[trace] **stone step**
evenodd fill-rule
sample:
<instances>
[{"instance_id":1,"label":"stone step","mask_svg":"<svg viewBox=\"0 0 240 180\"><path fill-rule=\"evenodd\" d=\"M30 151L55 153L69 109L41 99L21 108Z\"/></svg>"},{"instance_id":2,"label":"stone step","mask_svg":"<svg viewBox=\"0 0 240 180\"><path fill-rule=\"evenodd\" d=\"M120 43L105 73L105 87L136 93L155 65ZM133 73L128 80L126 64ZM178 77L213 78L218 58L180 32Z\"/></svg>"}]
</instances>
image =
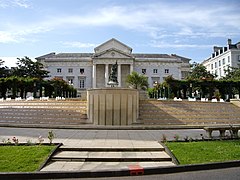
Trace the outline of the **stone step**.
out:
<instances>
[{"instance_id":1,"label":"stone step","mask_svg":"<svg viewBox=\"0 0 240 180\"><path fill-rule=\"evenodd\" d=\"M107 161L105 162L114 161L171 161L171 158L166 152L162 151L156 152L158 151L150 152L152 151L146 152L136 152L130 151L114 152L106 151L108 152L100 151L96 152L82 151L63 151L58 153L52 157L52 161L100 161L102 162Z\"/></svg>"},{"instance_id":2,"label":"stone step","mask_svg":"<svg viewBox=\"0 0 240 180\"><path fill-rule=\"evenodd\" d=\"M205 103L201 102L194 102L182 101L184 102L165 101L150 100L148 101L140 101L139 114L139 120L145 124L149 125L160 124L185 124L208 123L228 123L226 124L233 123L240 123L240 113L239 108L234 105L230 103L213 103L209 102Z\"/></svg>"},{"instance_id":3,"label":"stone step","mask_svg":"<svg viewBox=\"0 0 240 180\"><path fill-rule=\"evenodd\" d=\"M120 170L118 171L124 170L128 170L129 168L129 166L136 166L136 165L144 169L145 168L153 168L171 166L175 166L175 164L169 161L163 162L156 162L158 161L152 162L71 162L61 161L57 161L55 162L51 162L48 166L44 167L41 171L50 171L48 172L55 171L92 171L111 170Z\"/></svg>"},{"instance_id":4,"label":"stone step","mask_svg":"<svg viewBox=\"0 0 240 180\"><path fill-rule=\"evenodd\" d=\"M80 152L79 151L98 152L150 152L148 151L152 152L159 151L157 152L164 151L165 149L165 148L159 144L158 147L138 147L134 148L126 147L77 147L71 147L61 146L59 149L60 153L62 151L72 151L72 152L76 151Z\"/></svg>"}]
</instances>

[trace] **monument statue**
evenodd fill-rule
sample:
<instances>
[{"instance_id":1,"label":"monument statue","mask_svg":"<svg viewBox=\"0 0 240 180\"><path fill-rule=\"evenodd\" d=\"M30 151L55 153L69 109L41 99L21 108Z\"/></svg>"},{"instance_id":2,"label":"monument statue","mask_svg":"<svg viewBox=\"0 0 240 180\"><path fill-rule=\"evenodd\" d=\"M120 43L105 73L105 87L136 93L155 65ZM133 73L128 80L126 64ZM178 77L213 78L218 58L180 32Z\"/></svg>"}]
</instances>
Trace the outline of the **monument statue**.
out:
<instances>
[{"instance_id":1,"label":"monument statue","mask_svg":"<svg viewBox=\"0 0 240 180\"><path fill-rule=\"evenodd\" d=\"M111 86L112 87L116 86L117 84L118 86L117 73L118 66L117 61L116 63L112 65L111 72L109 76L109 80L107 84Z\"/></svg>"}]
</instances>

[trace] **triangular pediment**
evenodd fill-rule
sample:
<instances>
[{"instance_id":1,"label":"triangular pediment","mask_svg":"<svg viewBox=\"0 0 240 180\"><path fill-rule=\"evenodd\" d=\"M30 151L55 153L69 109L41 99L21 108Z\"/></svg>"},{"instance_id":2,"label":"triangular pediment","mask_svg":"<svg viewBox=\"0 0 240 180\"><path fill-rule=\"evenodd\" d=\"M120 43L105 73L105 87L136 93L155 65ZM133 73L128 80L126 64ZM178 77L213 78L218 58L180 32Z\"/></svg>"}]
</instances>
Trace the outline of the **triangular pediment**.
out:
<instances>
[{"instance_id":1,"label":"triangular pediment","mask_svg":"<svg viewBox=\"0 0 240 180\"><path fill-rule=\"evenodd\" d=\"M130 54L128 54L117 49L113 48L109 49L99 53L95 53L94 56L94 58L99 58L110 59L108 58L113 59L113 58L116 59L124 59L128 58L127 59L131 58L132 60L133 56Z\"/></svg>"},{"instance_id":2,"label":"triangular pediment","mask_svg":"<svg viewBox=\"0 0 240 180\"><path fill-rule=\"evenodd\" d=\"M94 50L96 54L99 54L103 52L106 52L107 50L114 49L118 50L126 54L131 54L132 52L132 48L131 48L119 41L113 38L114 39L111 39L104 43L96 47Z\"/></svg>"}]
</instances>

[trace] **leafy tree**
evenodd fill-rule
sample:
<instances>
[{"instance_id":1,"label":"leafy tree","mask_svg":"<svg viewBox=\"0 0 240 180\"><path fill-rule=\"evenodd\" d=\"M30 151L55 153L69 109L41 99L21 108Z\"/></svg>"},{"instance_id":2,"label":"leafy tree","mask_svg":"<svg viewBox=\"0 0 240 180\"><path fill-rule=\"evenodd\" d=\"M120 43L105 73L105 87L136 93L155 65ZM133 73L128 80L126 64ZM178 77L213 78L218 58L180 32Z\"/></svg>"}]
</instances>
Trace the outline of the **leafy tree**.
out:
<instances>
[{"instance_id":1,"label":"leafy tree","mask_svg":"<svg viewBox=\"0 0 240 180\"><path fill-rule=\"evenodd\" d=\"M230 67L229 66L227 70L225 70L225 72L226 76L222 79L226 80L240 80L240 68Z\"/></svg>"},{"instance_id":2,"label":"leafy tree","mask_svg":"<svg viewBox=\"0 0 240 180\"><path fill-rule=\"evenodd\" d=\"M34 78L43 79L44 77L48 77L48 74L49 72L45 70L43 70L43 64L40 63L36 61L37 62L32 61L29 57L26 57L22 58L17 58L18 60L17 65L18 67L14 69L13 74L14 76L25 77L30 77Z\"/></svg>"},{"instance_id":3,"label":"leafy tree","mask_svg":"<svg viewBox=\"0 0 240 180\"><path fill-rule=\"evenodd\" d=\"M0 59L0 78L4 78L8 76L9 75L9 71L8 67L4 66L2 65L4 65L4 61Z\"/></svg>"},{"instance_id":4,"label":"leafy tree","mask_svg":"<svg viewBox=\"0 0 240 180\"><path fill-rule=\"evenodd\" d=\"M75 89L65 81L63 79L59 78L54 78L50 80L50 84L52 88L52 90L49 86L48 88L50 91L54 91L54 97L60 96L61 97L72 97L76 96L75 93L76 89ZM51 94L52 94L52 92L48 92ZM73 94L74 91L74 96Z\"/></svg>"},{"instance_id":5,"label":"leafy tree","mask_svg":"<svg viewBox=\"0 0 240 180\"><path fill-rule=\"evenodd\" d=\"M129 85L135 89L141 89L146 90L148 86L148 78L146 76L138 74L137 72L133 71L129 76L128 74L126 81Z\"/></svg>"},{"instance_id":6,"label":"leafy tree","mask_svg":"<svg viewBox=\"0 0 240 180\"><path fill-rule=\"evenodd\" d=\"M206 70L206 67L201 64L199 64L195 63L192 67L193 67L192 70L187 77L188 80L193 80L206 79L210 79L210 80L214 79L215 76L211 74L211 73Z\"/></svg>"},{"instance_id":7,"label":"leafy tree","mask_svg":"<svg viewBox=\"0 0 240 180\"><path fill-rule=\"evenodd\" d=\"M0 60L0 65L1 67L4 63L4 62L1 58Z\"/></svg>"}]
</instances>

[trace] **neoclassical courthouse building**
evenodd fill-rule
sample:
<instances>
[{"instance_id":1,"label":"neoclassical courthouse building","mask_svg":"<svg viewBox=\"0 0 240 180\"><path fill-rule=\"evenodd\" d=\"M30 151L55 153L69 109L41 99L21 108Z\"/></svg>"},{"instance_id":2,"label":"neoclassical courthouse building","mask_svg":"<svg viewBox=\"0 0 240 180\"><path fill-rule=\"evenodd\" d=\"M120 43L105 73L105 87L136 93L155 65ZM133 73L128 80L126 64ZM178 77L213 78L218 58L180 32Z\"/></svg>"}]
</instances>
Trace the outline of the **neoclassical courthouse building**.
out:
<instances>
[{"instance_id":1,"label":"neoclassical courthouse building","mask_svg":"<svg viewBox=\"0 0 240 180\"><path fill-rule=\"evenodd\" d=\"M148 77L148 81L151 88L155 82L162 83L167 76L172 75L176 79L183 79L188 73L190 69L190 65L189 63L190 59L173 54L170 55L166 54L138 54L132 53L132 48L115 39L111 39L95 48L94 49L94 53L58 53L60 54L52 53L35 58L40 62L41 62L48 71L50 76L49 79L56 77L64 79L75 87L79 93L83 92L87 89L92 88L97 88L108 87L107 83L112 65L117 62L118 66L118 87L127 87L126 78L133 70Z\"/></svg>"}]
</instances>

